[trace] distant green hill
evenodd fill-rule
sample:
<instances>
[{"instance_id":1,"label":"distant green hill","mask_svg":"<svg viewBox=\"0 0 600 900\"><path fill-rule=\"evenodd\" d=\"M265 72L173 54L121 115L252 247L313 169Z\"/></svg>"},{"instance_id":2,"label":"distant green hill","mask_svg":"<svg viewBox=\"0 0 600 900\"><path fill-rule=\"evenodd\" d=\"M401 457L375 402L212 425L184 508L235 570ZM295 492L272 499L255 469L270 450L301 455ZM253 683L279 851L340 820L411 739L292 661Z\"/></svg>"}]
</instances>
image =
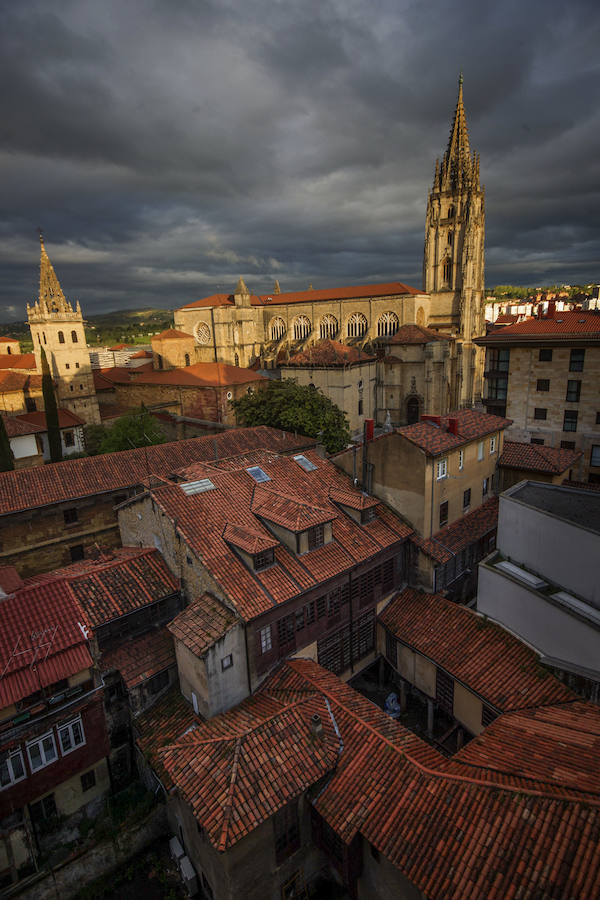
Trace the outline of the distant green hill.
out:
<instances>
[{"instance_id":1,"label":"distant green hill","mask_svg":"<svg viewBox=\"0 0 600 900\"><path fill-rule=\"evenodd\" d=\"M152 335L173 326L173 313L169 310L148 308L114 311L86 316L86 338L90 346L104 346L122 342L132 344L149 344ZM0 323L0 334L16 338L21 341L23 352L31 349L30 333L27 323Z\"/></svg>"}]
</instances>

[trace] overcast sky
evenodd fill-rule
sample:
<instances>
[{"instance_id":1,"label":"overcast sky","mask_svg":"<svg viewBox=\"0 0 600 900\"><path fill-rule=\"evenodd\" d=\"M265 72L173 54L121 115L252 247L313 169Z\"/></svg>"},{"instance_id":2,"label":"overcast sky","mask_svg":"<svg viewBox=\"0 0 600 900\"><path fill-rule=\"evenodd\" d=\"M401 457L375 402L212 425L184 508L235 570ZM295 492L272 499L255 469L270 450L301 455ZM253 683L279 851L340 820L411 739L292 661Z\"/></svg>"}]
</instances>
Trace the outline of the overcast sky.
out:
<instances>
[{"instance_id":1,"label":"overcast sky","mask_svg":"<svg viewBox=\"0 0 600 900\"><path fill-rule=\"evenodd\" d=\"M21 0L3 6L0 39L0 159L1 163L0 320L25 318L25 304L37 294L39 251L36 228L43 228L48 251L68 298L81 301L85 314L143 305L173 308L218 290L230 293L241 274L253 292L269 291L277 277L283 290L397 280L420 287L426 198L436 161L446 147L461 68L471 147L481 153L481 176L486 188L486 284L600 281L600 71L600 17L597 0L461 0L153 0Z\"/></svg>"}]
</instances>

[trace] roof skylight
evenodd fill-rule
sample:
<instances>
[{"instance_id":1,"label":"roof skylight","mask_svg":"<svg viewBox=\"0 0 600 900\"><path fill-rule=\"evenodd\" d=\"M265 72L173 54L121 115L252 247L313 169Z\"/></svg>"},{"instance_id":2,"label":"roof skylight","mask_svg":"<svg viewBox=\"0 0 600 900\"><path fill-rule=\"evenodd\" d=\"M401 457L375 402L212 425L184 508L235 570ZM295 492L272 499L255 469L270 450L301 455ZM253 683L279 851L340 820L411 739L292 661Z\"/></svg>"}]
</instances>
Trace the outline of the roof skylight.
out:
<instances>
[{"instance_id":1,"label":"roof skylight","mask_svg":"<svg viewBox=\"0 0 600 900\"><path fill-rule=\"evenodd\" d=\"M184 493L189 496L216 489L214 484L208 477L200 480L179 484Z\"/></svg>"},{"instance_id":2,"label":"roof skylight","mask_svg":"<svg viewBox=\"0 0 600 900\"><path fill-rule=\"evenodd\" d=\"M271 480L270 476L259 466L253 466L246 469L249 475L258 483L266 482Z\"/></svg>"},{"instance_id":3,"label":"roof skylight","mask_svg":"<svg viewBox=\"0 0 600 900\"><path fill-rule=\"evenodd\" d=\"M294 455L293 459L307 472L313 471L317 469L318 467L302 454Z\"/></svg>"}]
</instances>

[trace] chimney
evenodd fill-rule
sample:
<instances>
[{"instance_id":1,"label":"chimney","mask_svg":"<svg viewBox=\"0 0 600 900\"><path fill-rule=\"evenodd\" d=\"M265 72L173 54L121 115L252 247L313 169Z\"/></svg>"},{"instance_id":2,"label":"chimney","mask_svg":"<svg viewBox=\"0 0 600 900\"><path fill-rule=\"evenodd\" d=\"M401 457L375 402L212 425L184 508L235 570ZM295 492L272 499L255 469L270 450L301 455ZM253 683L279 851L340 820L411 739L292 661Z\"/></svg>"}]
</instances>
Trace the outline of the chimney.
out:
<instances>
[{"instance_id":1,"label":"chimney","mask_svg":"<svg viewBox=\"0 0 600 900\"><path fill-rule=\"evenodd\" d=\"M448 432L454 435L458 436L459 433L458 428L459 422L458 424L458 419L454 418L448 418Z\"/></svg>"},{"instance_id":2,"label":"chimney","mask_svg":"<svg viewBox=\"0 0 600 900\"><path fill-rule=\"evenodd\" d=\"M312 715L310 723L310 728L312 735L316 738L322 737L323 732L323 728L320 715L316 713Z\"/></svg>"},{"instance_id":3,"label":"chimney","mask_svg":"<svg viewBox=\"0 0 600 900\"><path fill-rule=\"evenodd\" d=\"M550 300L548 303L547 313L547 317L550 318L554 317L554 316L556 312L556 303L554 300Z\"/></svg>"},{"instance_id":4,"label":"chimney","mask_svg":"<svg viewBox=\"0 0 600 900\"><path fill-rule=\"evenodd\" d=\"M365 442L373 441L374 436L374 419L370 418L365 418Z\"/></svg>"},{"instance_id":5,"label":"chimney","mask_svg":"<svg viewBox=\"0 0 600 900\"><path fill-rule=\"evenodd\" d=\"M441 425L441 417L438 415L432 415L422 414L420 421L423 422L430 422L439 426Z\"/></svg>"}]
</instances>

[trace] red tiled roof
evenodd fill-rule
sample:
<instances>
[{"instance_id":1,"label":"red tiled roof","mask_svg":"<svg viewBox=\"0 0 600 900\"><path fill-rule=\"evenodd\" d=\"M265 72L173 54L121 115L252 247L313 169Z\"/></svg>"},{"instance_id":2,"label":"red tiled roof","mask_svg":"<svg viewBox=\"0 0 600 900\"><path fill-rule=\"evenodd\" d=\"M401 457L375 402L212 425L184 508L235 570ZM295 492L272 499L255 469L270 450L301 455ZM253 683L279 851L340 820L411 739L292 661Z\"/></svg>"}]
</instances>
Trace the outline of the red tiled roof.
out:
<instances>
[{"instance_id":1,"label":"red tiled roof","mask_svg":"<svg viewBox=\"0 0 600 900\"><path fill-rule=\"evenodd\" d=\"M86 423L80 417L67 409L59 408L58 413L59 429L67 428L71 428L84 425ZM34 426L46 432L47 428L46 416L44 411L37 411L35 412L21 414L16 417L20 422Z\"/></svg>"},{"instance_id":2,"label":"red tiled roof","mask_svg":"<svg viewBox=\"0 0 600 900\"><path fill-rule=\"evenodd\" d=\"M1 336L0 339L0 343L19 343L19 341L20 340L5 336Z\"/></svg>"},{"instance_id":3,"label":"red tiled roof","mask_svg":"<svg viewBox=\"0 0 600 900\"><path fill-rule=\"evenodd\" d=\"M394 429L396 433L401 435L424 450L428 455L437 455L461 446L467 443L503 429L512 424L512 420L496 416L473 409L461 409L440 417L440 425L428 420ZM449 419L456 419L458 424L458 434L454 434L448 431Z\"/></svg>"},{"instance_id":4,"label":"red tiled roof","mask_svg":"<svg viewBox=\"0 0 600 900\"><path fill-rule=\"evenodd\" d=\"M378 506L378 501L363 491L359 491L342 487L335 486L330 489L329 494L330 499L336 503L359 511L372 508Z\"/></svg>"},{"instance_id":5,"label":"red tiled roof","mask_svg":"<svg viewBox=\"0 0 600 900\"><path fill-rule=\"evenodd\" d=\"M134 408L115 404L109 404L99 403L99 411L101 420L114 419L122 417L139 411Z\"/></svg>"},{"instance_id":6,"label":"red tiled roof","mask_svg":"<svg viewBox=\"0 0 600 900\"><path fill-rule=\"evenodd\" d=\"M42 376L35 374L28 375L22 372L5 371L0 371L0 393L4 393L31 390L41 390L42 384Z\"/></svg>"},{"instance_id":7,"label":"red tiled roof","mask_svg":"<svg viewBox=\"0 0 600 900\"><path fill-rule=\"evenodd\" d=\"M571 789L595 793L599 791L598 764L600 757L600 706L581 700L572 703L521 710L504 714L497 719L453 757L454 761L477 768L479 777L496 777L496 773L563 785Z\"/></svg>"},{"instance_id":8,"label":"red tiled roof","mask_svg":"<svg viewBox=\"0 0 600 900\"><path fill-rule=\"evenodd\" d=\"M153 355L151 351L145 350L141 350L130 356L130 359L153 359Z\"/></svg>"},{"instance_id":9,"label":"red tiled roof","mask_svg":"<svg viewBox=\"0 0 600 900\"><path fill-rule=\"evenodd\" d=\"M93 370L94 387L96 392L106 390L114 390L114 384L98 370Z\"/></svg>"},{"instance_id":10,"label":"red tiled roof","mask_svg":"<svg viewBox=\"0 0 600 900\"><path fill-rule=\"evenodd\" d=\"M159 334L152 337L152 341L153 340L180 339L193 340L193 335L184 332L173 328L165 330Z\"/></svg>"},{"instance_id":11,"label":"red tiled roof","mask_svg":"<svg viewBox=\"0 0 600 900\"><path fill-rule=\"evenodd\" d=\"M0 566L0 588L5 594L9 594L21 588L24 583L16 568L11 565Z\"/></svg>"},{"instance_id":12,"label":"red tiled roof","mask_svg":"<svg viewBox=\"0 0 600 900\"><path fill-rule=\"evenodd\" d=\"M274 306L292 303L309 303L342 299L363 298L404 295L420 295L421 291L398 282L385 283L355 286L347 286L327 289L280 293L278 294L251 295L250 300L252 306ZM186 304L183 309L234 305L233 294L215 294L203 299Z\"/></svg>"},{"instance_id":13,"label":"red tiled roof","mask_svg":"<svg viewBox=\"0 0 600 900\"><path fill-rule=\"evenodd\" d=\"M9 369L31 370L35 371L36 367L35 353L26 353L24 354L0 354L0 369L4 370Z\"/></svg>"},{"instance_id":14,"label":"red tiled roof","mask_svg":"<svg viewBox=\"0 0 600 900\"><path fill-rule=\"evenodd\" d=\"M287 702L256 693L233 709L206 722L160 751L162 762L176 788L189 805L208 838L218 851L225 851L271 817L281 808L334 768L338 758L339 742L323 699L316 697L297 697ZM317 739L311 731L311 716L320 714L323 724L323 735Z\"/></svg>"},{"instance_id":15,"label":"red tiled roof","mask_svg":"<svg viewBox=\"0 0 600 900\"><path fill-rule=\"evenodd\" d=\"M253 370L221 363L204 363L200 362L189 366L167 370L154 370L152 364L133 368L115 367L101 370L102 376L109 381L122 384L172 384L199 388L208 387L225 387L236 384L243 384L268 381L268 379Z\"/></svg>"},{"instance_id":16,"label":"red tiled roof","mask_svg":"<svg viewBox=\"0 0 600 900\"><path fill-rule=\"evenodd\" d=\"M429 328L415 324L409 323L400 327L396 333L390 338L382 337L377 339L380 343L401 345L408 344L426 344L435 341L454 341L453 335L441 333Z\"/></svg>"},{"instance_id":17,"label":"red tiled roof","mask_svg":"<svg viewBox=\"0 0 600 900\"><path fill-rule=\"evenodd\" d=\"M0 710L43 688L93 666L84 631L89 623L67 583L60 581L53 583L27 585L0 601Z\"/></svg>"},{"instance_id":18,"label":"red tiled roof","mask_svg":"<svg viewBox=\"0 0 600 900\"><path fill-rule=\"evenodd\" d=\"M562 702L573 700L574 696L563 684L539 665L538 654L499 625L491 622L466 607L455 604L439 595L428 594L407 588L391 601L379 616L379 622L402 643L428 658L481 697L495 709L503 711Z\"/></svg>"},{"instance_id":19,"label":"red tiled roof","mask_svg":"<svg viewBox=\"0 0 600 900\"><path fill-rule=\"evenodd\" d=\"M529 318L515 324L508 325L490 333L484 337L476 339L476 343L486 346L496 343L515 343L545 340L552 342L582 339L596 341L600 340L600 314L595 311L574 310L570 311L557 312L550 316L539 318Z\"/></svg>"},{"instance_id":20,"label":"red tiled roof","mask_svg":"<svg viewBox=\"0 0 600 900\"><path fill-rule=\"evenodd\" d=\"M118 343L108 348L110 352L111 351L118 351L128 349L133 347L136 345L129 345L125 343Z\"/></svg>"},{"instance_id":21,"label":"red tiled roof","mask_svg":"<svg viewBox=\"0 0 600 900\"><path fill-rule=\"evenodd\" d=\"M167 443L149 447L60 462L39 467L0 473L0 516L19 511L106 492L125 489L139 483L151 473L157 475L168 475L193 461L206 461L234 455L265 446L285 452L315 444L313 439L295 435L265 426L250 428L230 429L214 435Z\"/></svg>"},{"instance_id":22,"label":"red tiled roof","mask_svg":"<svg viewBox=\"0 0 600 900\"><path fill-rule=\"evenodd\" d=\"M306 472L293 459L264 451L253 454L252 464L259 464L269 477L269 491L246 472L247 458L195 466L186 472L190 480L210 479L215 489L187 496L179 484L160 486L152 490L153 500L172 521L176 520L178 532L236 606L241 616L248 620L299 594L337 575L348 572L359 563L370 559L384 549L395 547L411 533L410 529L382 505L377 506L375 519L363 526L340 512L329 498L330 488L337 486L352 491L351 482L347 475L312 451L303 451L316 467L314 471ZM261 520L261 516L285 520L287 527L308 527L318 521L333 520L333 542L297 557L281 544L275 550L275 564L264 570L250 571L223 538L226 525L234 525L271 538L271 534ZM129 502L145 502L145 495L140 495ZM313 520L311 509L318 510Z\"/></svg>"},{"instance_id":23,"label":"red tiled roof","mask_svg":"<svg viewBox=\"0 0 600 900\"><path fill-rule=\"evenodd\" d=\"M93 627L97 627L157 601L176 592L179 586L158 551L153 548L123 548L114 552L114 558L87 559L45 574L33 576L25 582L29 585L44 582L68 580L72 591Z\"/></svg>"},{"instance_id":24,"label":"red tiled roof","mask_svg":"<svg viewBox=\"0 0 600 900\"><path fill-rule=\"evenodd\" d=\"M426 539L414 534L411 539L424 553L440 563L446 563L456 554L497 528L498 514L498 497L494 496L475 509L447 527L440 530L432 538Z\"/></svg>"},{"instance_id":25,"label":"red tiled roof","mask_svg":"<svg viewBox=\"0 0 600 900\"><path fill-rule=\"evenodd\" d=\"M196 714L181 694L178 686L174 685L153 705L151 709L136 718L134 727L137 735L136 743L159 777L166 789L170 789L172 785L171 779L163 767L157 750L172 743L190 729L196 727L204 720Z\"/></svg>"},{"instance_id":26,"label":"red tiled roof","mask_svg":"<svg viewBox=\"0 0 600 900\"><path fill-rule=\"evenodd\" d=\"M141 636L130 638L116 648L102 653L102 670L115 669L119 671L128 690L132 690L143 682L165 670L176 665L174 642L166 627L162 627Z\"/></svg>"},{"instance_id":27,"label":"red tiled roof","mask_svg":"<svg viewBox=\"0 0 600 900\"><path fill-rule=\"evenodd\" d=\"M2 415L6 431L9 438L13 437L24 436L45 431L44 427L30 423L21 421L21 417L15 416L10 416Z\"/></svg>"},{"instance_id":28,"label":"red tiled roof","mask_svg":"<svg viewBox=\"0 0 600 900\"><path fill-rule=\"evenodd\" d=\"M269 535L262 533L250 528L234 525L227 523L223 535L224 539L229 543L251 554L259 553L279 546L279 541Z\"/></svg>"},{"instance_id":29,"label":"red tiled roof","mask_svg":"<svg viewBox=\"0 0 600 900\"><path fill-rule=\"evenodd\" d=\"M167 626L172 635L179 640L197 657L202 657L214 643L224 637L226 633L240 621L236 615L212 595L205 593L177 615Z\"/></svg>"},{"instance_id":30,"label":"red tiled roof","mask_svg":"<svg viewBox=\"0 0 600 900\"><path fill-rule=\"evenodd\" d=\"M287 362L282 363L282 366L306 366L310 367L333 366L348 366L375 361L376 357L365 353L359 349L334 340L322 340L308 348L300 351L291 356Z\"/></svg>"},{"instance_id":31,"label":"red tiled roof","mask_svg":"<svg viewBox=\"0 0 600 900\"><path fill-rule=\"evenodd\" d=\"M540 445L505 440L502 453L497 465L509 468L552 474L561 474L571 467L583 455L582 451L561 449Z\"/></svg>"}]
</instances>

